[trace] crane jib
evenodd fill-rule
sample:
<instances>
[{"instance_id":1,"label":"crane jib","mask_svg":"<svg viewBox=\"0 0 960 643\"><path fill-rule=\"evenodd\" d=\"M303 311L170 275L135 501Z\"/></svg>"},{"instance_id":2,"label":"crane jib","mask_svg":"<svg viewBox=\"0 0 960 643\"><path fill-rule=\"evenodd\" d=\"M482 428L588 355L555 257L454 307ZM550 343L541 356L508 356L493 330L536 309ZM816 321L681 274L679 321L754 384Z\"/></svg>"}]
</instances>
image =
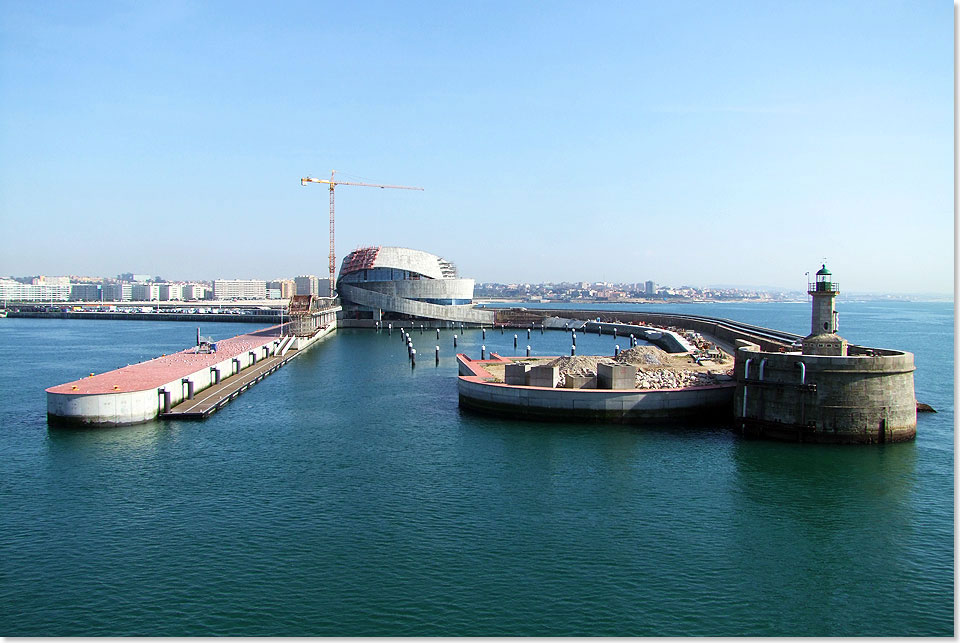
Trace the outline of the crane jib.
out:
<instances>
[{"instance_id":1,"label":"crane jib","mask_svg":"<svg viewBox=\"0 0 960 643\"><path fill-rule=\"evenodd\" d=\"M334 189L336 185L344 185L386 188L416 190L423 191L423 188L417 187L393 185L370 184L357 182L335 181L335 171L331 171L331 180L320 179L309 177L305 177L301 179L301 185L305 186L308 182L329 184L330 200L330 245L329 264L330 296L333 297L335 273L335 251L334 228Z\"/></svg>"}]
</instances>

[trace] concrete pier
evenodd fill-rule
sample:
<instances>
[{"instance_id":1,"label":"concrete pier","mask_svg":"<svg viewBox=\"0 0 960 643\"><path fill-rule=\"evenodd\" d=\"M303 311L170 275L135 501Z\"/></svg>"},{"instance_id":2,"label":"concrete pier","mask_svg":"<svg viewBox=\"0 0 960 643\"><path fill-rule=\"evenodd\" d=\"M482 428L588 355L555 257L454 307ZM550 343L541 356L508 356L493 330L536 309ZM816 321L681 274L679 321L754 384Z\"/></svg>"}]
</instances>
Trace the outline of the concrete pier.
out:
<instances>
[{"instance_id":1,"label":"concrete pier","mask_svg":"<svg viewBox=\"0 0 960 643\"><path fill-rule=\"evenodd\" d=\"M174 419L195 420L204 419L224 406L250 387L274 372L299 355L310 345L329 334L330 330L319 333L305 344L303 349L274 353L239 373L235 376L221 382L216 382L199 393L170 409L159 414L160 419Z\"/></svg>"},{"instance_id":2,"label":"concrete pier","mask_svg":"<svg viewBox=\"0 0 960 643\"><path fill-rule=\"evenodd\" d=\"M86 426L112 426L142 423L167 415L188 416L177 407L187 401L186 409L192 409L205 417L257 381L336 329L336 321L308 337L286 338L278 336L279 326L217 342L217 352L199 353L195 347L176 353L46 389L48 421L55 424L72 424Z\"/></svg>"}]
</instances>

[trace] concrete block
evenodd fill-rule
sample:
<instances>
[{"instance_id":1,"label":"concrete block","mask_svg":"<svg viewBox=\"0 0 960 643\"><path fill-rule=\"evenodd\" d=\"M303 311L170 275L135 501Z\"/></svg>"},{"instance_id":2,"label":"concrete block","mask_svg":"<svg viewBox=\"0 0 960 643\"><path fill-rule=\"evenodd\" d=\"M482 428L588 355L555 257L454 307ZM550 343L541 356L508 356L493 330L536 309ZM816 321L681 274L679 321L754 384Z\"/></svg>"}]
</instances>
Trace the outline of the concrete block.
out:
<instances>
[{"instance_id":1,"label":"concrete block","mask_svg":"<svg viewBox=\"0 0 960 643\"><path fill-rule=\"evenodd\" d=\"M526 364L516 363L512 363L505 366L504 382L509 385L527 385L528 381L528 374L530 370L530 366Z\"/></svg>"},{"instance_id":2,"label":"concrete block","mask_svg":"<svg viewBox=\"0 0 960 643\"><path fill-rule=\"evenodd\" d=\"M625 364L609 364L599 363L597 367L597 388L604 389L632 389L636 388L636 367Z\"/></svg>"},{"instance_id":3,"label":"concrete block","mask_svg":"<svg viewBox=\"0 0 960 643\"><path fill-rule=\"evenodd\" d=\"M556 388L559 382L559 367L555 366L537 366L530 369L528 377L528 385L549 388Z\"/></svg>"},{"instance_id":4,"label":"concrete block","mask_svg":"<svg viewBox=\"0 0 960 643\"><path fill-rule=\"evenodd\" d=\"M565 377L564 388L579 389L587 388L588 389L593 389L597 388L597 380L596 376L584 376L568 374Z\"/></svg>"}]
</instances>

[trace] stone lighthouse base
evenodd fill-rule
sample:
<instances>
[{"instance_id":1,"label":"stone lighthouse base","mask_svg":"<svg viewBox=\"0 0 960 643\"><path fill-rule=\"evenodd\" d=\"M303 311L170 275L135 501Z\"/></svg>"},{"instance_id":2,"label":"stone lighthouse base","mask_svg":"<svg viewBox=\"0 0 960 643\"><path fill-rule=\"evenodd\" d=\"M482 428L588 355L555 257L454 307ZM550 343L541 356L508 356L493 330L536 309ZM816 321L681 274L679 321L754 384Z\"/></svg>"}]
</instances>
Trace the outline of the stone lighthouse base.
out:
<instances>
[{"instance_id":1,"label":"stone lighthouse base","mask_svg":"<svg viewBox=\"0 0 960 643\"><path fill-rule=\"evenodd\" d=\"M763 352L754 344L739 342L735 364L736 389L734 407L736 427L746 436L803 442L865 444L914 440L916 433L916 404L913 375L915 369L913 355L908 352L850 346L847 356L830 356Z\"/></svg>"}]
</instances>

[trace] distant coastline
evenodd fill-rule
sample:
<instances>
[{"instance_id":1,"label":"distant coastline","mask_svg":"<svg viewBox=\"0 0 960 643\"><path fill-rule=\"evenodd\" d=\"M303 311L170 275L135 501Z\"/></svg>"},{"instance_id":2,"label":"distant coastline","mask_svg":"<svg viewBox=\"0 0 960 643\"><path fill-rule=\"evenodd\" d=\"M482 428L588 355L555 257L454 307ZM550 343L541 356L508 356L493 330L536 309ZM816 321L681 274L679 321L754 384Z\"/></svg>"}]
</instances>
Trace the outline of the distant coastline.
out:
<instances>
[{"instance_id":1,"label":"distant coastline","mask_svg":"<svg viewBox=\"0 0 960 643\"><path fill-rule=\"evenodd\" d=\"M527 303L546 304L577 304L581 303L600 304L644 304L657 305L667 303L751 303L755 302L762 303L806 303L801 299L732 298L728 299L717 299L674 297L665 299L661 298L592 298L588 297L580 298L542 298L538 297L520 298L474 297L474 304L487 304L498 303L523 304Z\"/></svg>"},{"instance_id":2,"label":"distant coastline","mask_svg":"<svg viewBox=\"0 0 960 643\"><path fill-rule=\"evenodd\" d=\"M474 305L499 304L628 304L647 305L711 303L715 304L754 303L808 303L808 298L804 297L772 298L749 297L733 298L699 298L681 297L659 298L585 298L497 297L474 297ZM851 294L844 297L844 301L881 302L888 301L911 302L946 302L953 301L953 296L937 295L887 295Z\"/></svg>"}]
</instances>

